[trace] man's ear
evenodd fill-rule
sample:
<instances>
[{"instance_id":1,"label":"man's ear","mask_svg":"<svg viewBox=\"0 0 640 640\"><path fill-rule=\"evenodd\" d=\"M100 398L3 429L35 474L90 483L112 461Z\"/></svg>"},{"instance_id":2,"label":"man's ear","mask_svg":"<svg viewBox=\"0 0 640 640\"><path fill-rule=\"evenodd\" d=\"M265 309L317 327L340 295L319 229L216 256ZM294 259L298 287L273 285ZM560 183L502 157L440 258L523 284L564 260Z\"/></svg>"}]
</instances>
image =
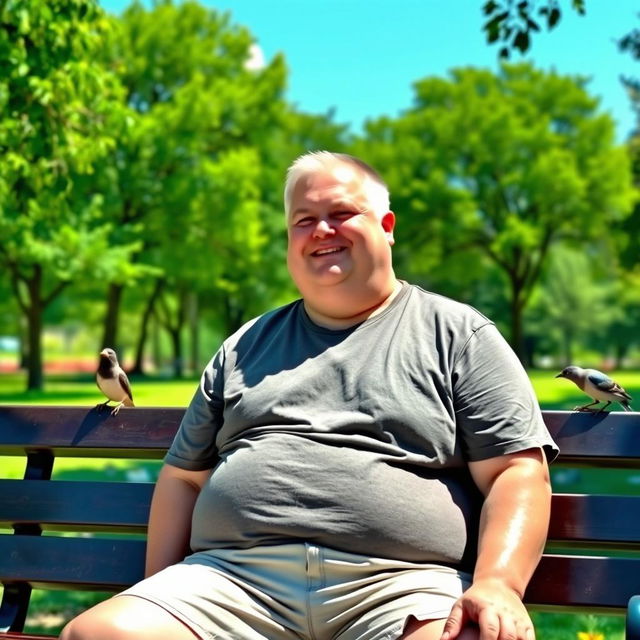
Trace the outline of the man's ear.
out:
<instances>
[{"instance_id":1,"label":"man's ear","mask_svg":"<svg viewBox=\"0 0 640 640\"><path fill-rule=\"evenodd\" d=\"M381 224L384 230L390 245L392 246L395 242L393 234L393 231L395 227L395 214L391 211L386 212L381 219Z\"/></svg>"}]
</instances>

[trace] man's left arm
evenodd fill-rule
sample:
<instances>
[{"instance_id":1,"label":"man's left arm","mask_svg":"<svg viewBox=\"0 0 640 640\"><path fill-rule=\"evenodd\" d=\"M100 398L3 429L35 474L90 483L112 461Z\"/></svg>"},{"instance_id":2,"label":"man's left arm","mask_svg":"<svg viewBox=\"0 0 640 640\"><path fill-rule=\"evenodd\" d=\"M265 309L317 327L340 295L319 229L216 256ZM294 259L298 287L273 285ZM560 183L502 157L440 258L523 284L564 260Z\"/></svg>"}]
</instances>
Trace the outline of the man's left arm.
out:
<instances>
[{"instance_id":1,"label":"man's left arm","mask_svg":"<svg viewBox=\"0 0 640 640\"><path fill-rule=\"evenodd\" d=\"M550 510L551 492L548 468L545 456L541 449L530 449L520 452L469 463L469 468L474 480L485 497L480 524L477 561L471 586L455 604L445 626L442 640L453 640L467 623L472 622L480 627L480 640L496 640L506 638L517 640L534 640L533 626L522 599L526 587L539 561L547 535Z\"/></svg>"}]
</instances>

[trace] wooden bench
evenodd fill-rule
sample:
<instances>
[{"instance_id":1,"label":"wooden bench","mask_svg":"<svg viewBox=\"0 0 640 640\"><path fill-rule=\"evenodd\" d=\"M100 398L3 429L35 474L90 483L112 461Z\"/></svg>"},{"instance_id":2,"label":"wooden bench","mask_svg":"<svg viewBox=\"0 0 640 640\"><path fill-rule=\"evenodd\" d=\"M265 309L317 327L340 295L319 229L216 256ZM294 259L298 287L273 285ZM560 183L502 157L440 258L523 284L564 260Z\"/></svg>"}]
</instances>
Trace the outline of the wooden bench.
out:
<instances>
[{"instance_id":1,"label":"wooden bench","mask_svg":"<svg viewBox=\"0 0 640 640\"><path fill-rule=\"evenodd\" d=\"M154 483L50 480L55 461L62 457L161 460L184 414L184 408L146 408L124 409L116 416L81 407L1 406L0 411L0 456L26 456L24 480L0 479L0 580L5 587L0 612L0 637L30 639L48 637L20 633L24 627L32 588L107 591L118 591L138 580L143 574L146 523ZM627 640L640 640L640 597L631 598L640 592L640 497L636 495L582 495L555 493L548 547L524 599L531 607L555 610L572 607L593 612L627 612ZM617 413L594 415L566 412L545 412L545 421L563 453L557 463L578 468L640 468L640 413ZM138 534L137 538L121 534Z\"/></svg>"}]
</instances>

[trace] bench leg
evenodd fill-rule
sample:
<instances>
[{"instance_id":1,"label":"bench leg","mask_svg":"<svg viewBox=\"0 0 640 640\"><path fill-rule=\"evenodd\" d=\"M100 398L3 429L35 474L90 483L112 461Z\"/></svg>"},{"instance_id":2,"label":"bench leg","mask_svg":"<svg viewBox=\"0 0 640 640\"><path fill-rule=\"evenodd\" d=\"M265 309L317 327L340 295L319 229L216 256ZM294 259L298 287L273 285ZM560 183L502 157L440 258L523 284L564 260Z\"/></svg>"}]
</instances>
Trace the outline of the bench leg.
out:
<instances>
[{"instance_id":1,"label":"bench leg","mask_svg":"<svg viewBox=\"0 0 640 640\"><path fill-rule=\"evenodd\" d=\"M31 592L31 585L24 583L18 584L13 584L5 585L2 601L0 608L0 632L13 631L23 631L28 609Z\"/></svg>"}]
</instances>

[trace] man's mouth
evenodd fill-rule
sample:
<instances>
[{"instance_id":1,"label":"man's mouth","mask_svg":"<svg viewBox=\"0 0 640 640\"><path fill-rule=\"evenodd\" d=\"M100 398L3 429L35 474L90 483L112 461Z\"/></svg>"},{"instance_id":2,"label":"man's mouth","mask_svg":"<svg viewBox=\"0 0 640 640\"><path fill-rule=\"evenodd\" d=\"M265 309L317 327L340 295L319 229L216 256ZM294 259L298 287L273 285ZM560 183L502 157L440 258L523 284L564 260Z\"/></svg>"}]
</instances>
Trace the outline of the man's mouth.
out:
<instances>
[{"instance_id":1,"label":"man's mouth","mask_svg":"<svg viewBox=\"0 0 640 640\"><path fill-rule=\"evenodd\" d=\"M333 247L329 248L318 249L310 254L315 257L316 257L334 254L339 253L345 250L345 247Z\"/></svg>"}]
</instances>

